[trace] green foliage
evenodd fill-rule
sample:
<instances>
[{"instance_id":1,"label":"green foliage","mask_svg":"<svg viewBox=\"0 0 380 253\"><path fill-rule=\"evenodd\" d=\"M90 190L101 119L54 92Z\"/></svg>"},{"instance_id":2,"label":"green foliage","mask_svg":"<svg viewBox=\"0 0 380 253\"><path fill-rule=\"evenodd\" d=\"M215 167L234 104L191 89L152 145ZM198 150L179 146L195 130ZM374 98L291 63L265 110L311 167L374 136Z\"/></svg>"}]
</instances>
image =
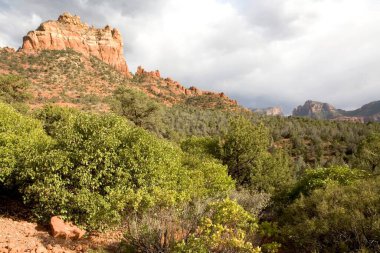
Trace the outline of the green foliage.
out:
<instances>
[{"instance_id":1,"label":"green foliage","mask_svg":"<svg viewBox=\"0 0 380 253\"><path fill-rule=\"evenodd\" d=\"M31 94L28 91L30 84L28 80L20 76L16 75L0 75L0 101L10 104L20 112L26 112L28 109L25 103L27 101L31 98Z\"/></svg>"},{"instance_id":2,"label":"green foliage","mask_svg":"<svg viewBox=\"0 0 380 253\"><path fill-rule=\"evenodd\" d=\"M255 233L258 228L257 220L253 217L240 206L236 202L226 199L227 200L211 203L208 207L196 231L189 236L186 241L183 241L177 245L175 252L197 252L201 253L214 252L261 252L260 247L254 246L252 243L255 237Z\"/></svg>"},{"instance_id":3,"label":"green foliage","mask_svg":"<svg viewBox=\"0 0 380 253\"><path fill-rule=\"evenodd\" d=\"M206 197L226 197L228 193L235 188L235 182L229 175L228 177L227 167L221 164L221 162L215 159L197 157L193 155L189 154L185 154L183 161L183 165L186 169L184 173L189 178L193 178L193 179L188 186L188 190L193 193L194 197L199 197L197 198Z\"/></svg>"},{"instance_id":4,"label":"green foliage","mask_svg":"<svg viewBox=\"0 0 380 253\"><path fill-rule=\"evenodd\" d=\"M294 183L294 169L289 157L287 153L281 150L274 150L272 154L268 152L264 153L262 158L263 160L262 166L258 166L255 171L251 180L251 186L260 191L264 191L270 193L286 189Z\"/></svg>"},{"instance_id":5,"label":"green foliage","mask_svg":"<svg viewBox=\"0 0 380 253\"><path fill-rule=\"evenodd\" d=\"M28 188L29 200L37 203L42 207L36 211L45 217L51 212L67 213L78 222L96 227L101 227L120 220L122 212L127 209L142 211L157 205L170 206L174 204L191 198L191 192L185 192L184 182L189 179L182 177L181 170L181 151L170 143L156 138L142 129L130 127L124 119L111 115L101 115L69 112L65 109L53 108L47 108L38 115L45 123L45 130L56 140L55 151L61 159L47 157L41 163L53 163L57 170L50 170L36 166L30 179L34 178L34 184ZM43 199L39 189L49 188L52 182L46 182L47 178L56 178L61 188L49 189L52 197L68 201L61 204L58 211L55 207L50 209L42 208L46 206L46 202L52 203L52 199ZM41 169L46 170L41 174ZM59 165L57 161L62 161Z\"/></svg>"},{"instance_id":6,"label":"green foliage","mask_svg":"<svg viewBox=\"0 0 380 253\"><path fill-rule=\"evenodd\" d=\"M326 187L330 183L335 182L341 185L347 185L360 178L362 178L367 175L364 171L352 169L346 166L334 166L329 168L325 168L311 169L306 171L304 175L297 183L292 190L290 194L290 199L295 199L301 195L299 194L308 195L314 190L318 188L322 188Z\"/></svg>"},{"instance_id":7,"label":"green foliage","mask_svg":"<svg viewBox=\"0 0 380 253\"><path fill-rule=\"evenodd\" d=\"M235 201L240 205L248 212L252 215L258 217L261 213L263 211L268 207L271 200L271 195L267 193L262 192L250 191L246 188L242 188L234 191L230 194L230 198Z\"/></svg>"},{"instance_id":8,"label":"green foliage","mask_svg":"<svg viewBox=\"0 0 380 253\"><path fill-rule=\"evenodd\" d=\"M15 75L0 75L0 100L17 108L28 99L28 79L39 89L53 89L64 80L70 80L63 91L50 98L50 102L64 101L84 105L90 110L105 102L102 97L89 93L85 84L100 80L108 85L97 87L101 93L110 94L118 87L109 102L113 111L125 118L109 114L97 115L54 107L46 107L35 115L36 119L21 115L7 105L0 104L0 189L18 191L40 220L46 220L52 215L60 215L90 229L101 229L120 222L126 216L134 227L129 229L129 241L139 252L168 252L181 234L183 241L177 248L180 252L251 252L259 249L255 245L260 245L263 252L275 252L280 246L271 240L279 235L276 223L278 220L285 252L330 252L379 251L379 179L371 178L379 173L380 153L380 123L363 124L290 117L267 117L240 110L235 106L226 106L219 97L205 96L173 98L162 93L158 98L170 102L183 101L171 107L161 107L156 101L129 85L148 90L151 85L147 79L128 80L108 65L95 58L90 58L91 75L85 67L82 55L71 50L57 51L44 51L40 54L15 56L4 51L0 52L0 62ZM203 206L212 200L223 199L229 195L242 206L228 200L214 202L205 211ZM179 145L160 139L138 127L140 126L168 139L176 141ZM80 97L70 97L68 91L75 91ZM193 203L204 203L201 209ZM259 225L256 220L256 216L263 220ZM239 191L233 191L236 182ZM299 179L291 189L295 178ZM125 117L135 124L129 124Z\"/></svg>"},{"instance_id":9,"label":"green foliage","mask_svg":"<svg viewBox=\"0 0 380 253\"><path fill-rule=\"evenodd\" d=\"M307 196L303 196L287 207L279 219L283 242L290 252L379 252L380 248L379 244L380 238L380 181L378 177L372 179L356 181L348 185L343 185L333 182L327 183L326 187L317 189L312 192Z\"/></svg>"},{"instance_id":10,"label":"green foliage","mask_svg":"<svg viewBox=\"0 0 380 253\"><path fill-rule=\"evenodd\" d=\"M231 121L226 135L224 138L224 143L222 153L222 160L228 167L230 175L236 180L239 185L269 192L273 192L276 188L280 188L288 184L292 179L292 169L286 154L282 152L277 151L272 154L268 151L269 147L269 131L261 124L253 124L248 120L242 117L237 117Z\"/></svg>"},{"instance_id":11,"label":"green foliage","mask_svg":"<svg viewBox=\"0 0 380 253\"><path fill-rule=\"evenodd\" d=\"M230 123L223 147L222 156L223 162L228 166L230 175L236 180L239 185L252 185L252 179L257 168L261 167L264 161L263 157L266 152L266 150L269 146L269 137L268 130L262 125L255 125L243 117L239 117L230 121Z\"/></svg>"},{"instance_id":12,"label":"green foliage","mask_svg":"<svg viewBox=\"0 0 380 253\"><path fill-rule=\"evenodd\" d=\"M86 226L90 229L103 229L110 225L119 223L125 211L142 213L153 208L161 208L177 206L194 199L221 196L226 196L234 187L234 181L228 176L226 167L214 159L191 159L192 155L183 153L180 148L167 141L160 139L140 128L133 127L123 118L110 114L96 115L63 108L47 106L35 115L42 123L19 114L9 107L1 104L0 129L0 156L2 160L2 167L0 175L1 182L12 188L16 188L23 196L25 202L32 207L38 218L45 221L53 215L59 215Z\"/></svg>"},{"instance_id":13,"label":"green foliage","mask_svg":"<svg viewBox=\"0 0 380 253\"><path fill-rule=\"evenodd\" d=\"M15 184L18 184L16 176L21 170L25 170L24 166L26 161L35 157L39 152L43 152L46 146L52 145L52 141L44 132L42 126L39 121L21 115L12 108L10 106L0 103L0 184L4 185L10 188L15 187Z\"/></svg>"},{"instance_id":14,"label":"green foliage","mask_svg":"<svg viewBox=\"0 0 380 253\"><path fill-rule=\"evenodd\" d=\"M44 153L40 154L26 164L29 169L20 174L22 182L28 182L21 191L25 194L25 201L34 206L34 211L42 220L54 215L61 215L78 223L87 225L91 228L103 228L110 224L118 222L128 200L127 192L132 191L131 184L131 176L126 161L122 159L124 144L130 138L131 128L127 123L120 118L110 115L100 116L75 112L64 109L52 107L48 107L39 113L38 117L43 120L45 130L55 141L55 145L51 147Z\"/></svg>"},{"instance_id":15,"label":"green foliage","mask_svg":"<svg viewBox=\"0 0 380 253\"><path fill-rule=\"evenodd\" d=\"M19 103L24 102L28 99L30 98L30 94L26 91L29 86L30 85L28 81L22 77L15 75L0 75L0 99L5 102L8 103Z\"/></svg>"},{"instance_id":16,"label":"green foliage","mask_svg":"<svg viewBox=\"0 0 380 253\"><path fill-rule=\"evenodd\" d=\"M181 149L185 152L193 155L200 156L204 156L214 158L219 158L221 150L220 149L219 141L217 138L207 137L199 137L193 136L188 138L181 142Z\"/></svg>"},{"instance_id":17,"label":"green foliage","mask_svg":"<svg viewBox=\"0 0 380 253\"><path fill-rule=\"evenodd\" d=\"M119 88L115 90L114 95L115 100L112 105L112 109L118 114L127 118L133 122L138 126L146 128L151 130L155 129L157 122L157 118L160 112L160 108L159 104L154 101L142 92L135 89L125 88L124 86L120 86Z\"/></svg>"},{"instance_id":18,"label":"green foliage","mask_svg":"<svg viewBox=\"0 0 380 253\"><path fill-rule=\"evenodd\" d=\"M162 136L178 141L182 138L197 136L212 137L220 135L225 129L228 123L228 119L231 112L212 109L203 109L191 106L175 105L172 107L165 108L162 120L164 128L159 130Z\"/></svg>"},{"instance_id":19,"label":"green foliage","mask_svg":"<svg viewBox=\"0 0 380 253\"><path fill-rule=\"evenodd\" d=\"M359 147L354 164L355 166L364 170L366 170L372 173L380 173L380 134L378 133L374 133L370 135L364 140L363 140Z\"/></svg>"}]
</instances>

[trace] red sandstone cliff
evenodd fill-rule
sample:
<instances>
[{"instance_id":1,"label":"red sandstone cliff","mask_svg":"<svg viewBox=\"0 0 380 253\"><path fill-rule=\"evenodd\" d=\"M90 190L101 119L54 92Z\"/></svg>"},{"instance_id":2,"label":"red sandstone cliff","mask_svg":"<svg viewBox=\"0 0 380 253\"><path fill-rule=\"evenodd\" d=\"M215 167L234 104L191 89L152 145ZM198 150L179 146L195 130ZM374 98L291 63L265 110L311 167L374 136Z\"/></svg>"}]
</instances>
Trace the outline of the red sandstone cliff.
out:
<instances>
[{"instance_id":1,"label":"red sandstone cliff","mask_svg":"<svg viewBox=\"0 0 380 253\"><path fill-rule=\"evenodd\" d=\"M82 23L79 16L74 16L68 13L64 13L59 17L57 21L48 21L43 23L34 31L30 31L23 39L23 44L19 51L29 53L35 53L44 50L64 50L69 48L88 56L94 56L108 64L113 66L127 76L131 78L123 53L123 44L120 32L116 29L111 29L108 25L101 29L90 27L86 24Z\"/></svg>"}]
</instances>

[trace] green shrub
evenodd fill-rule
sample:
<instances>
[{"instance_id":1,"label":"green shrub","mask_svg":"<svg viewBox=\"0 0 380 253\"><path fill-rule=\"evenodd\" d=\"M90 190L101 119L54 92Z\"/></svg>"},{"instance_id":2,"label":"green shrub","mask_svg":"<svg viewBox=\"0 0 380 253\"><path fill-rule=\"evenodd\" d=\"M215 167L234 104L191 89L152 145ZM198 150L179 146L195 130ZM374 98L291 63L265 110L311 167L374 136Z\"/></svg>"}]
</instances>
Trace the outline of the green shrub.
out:
<instances>
[{"instance_id":1,"label":"green shrub","mask_svg":"<svg viewBox=\"0 0 380 253\"><path fill-rule=\"evenodd\" d=\"M226 199L227 200L211 203L208 207L196 231L191 234L187 239L178 244L175 252L196 252L200 253L217 252L261 252L260 247L254 246L252 243L255 237L255 233L259 227L256 219L253 217L240 206L236 202Z\"/></svg>"},{"instance_id":2,"label":"green shrub","mask_svg":"<svg viewBox=\"0 0 380 253\"><path fill-rule=\"evenodd\" d=\"M5 102L8 103L20 103L24 102L28 99L30 98L30 95L27 91L27 89L30 85L28 81L24 78L16 75L0 75L0 99Z\"/></svg>"},{"instance_id":3,"label":"green shrub","mask_svg":"<svg viewBox=\"0 0 380 253\"><path fill-rule=\"evenodd\" d=\"M364 171L352 169L346 166L333 166L329 168L324 168L310 169L306 171L304 175L297 183L291 191L289 195L290 199L292 200L300 196L300 194L309 195L314 189L326 187L330 182L335 182L341 185L346 185L351 183L354 181L367 175Z\"/></svg>"},{"instance_id":4,"label":"green shrub","mask_svg":"<svg viewBox=\"0 0 380 253\"><path fill-rule=\"evenodd\" d=\"M167 141L160 139L140 128L132 126L123 118L110 114L99 115L48 106L35 115L42 123L19 114L9 107L1 104L3 112L0 117L0 153L3 167L0 174L1 182L12 188L16 188L23 196L25 202L32 207L38 218L45 221L53 215L58 215L86 226L90 229L102 229L119 222L125 212L143 213L153 208L167 208L181 205L194 199L210 197L225 196L234 186L233 180L228 176L226 167L214 160L199 159L189 162L190 155L184 154L179 147Z\"/></svg>"},{"instance_id":5,"label":"green shrub","mask_svg":"<svg viewBox=\"0 0 380 253\"><path fill-rule=\"evenodd\" d=\"M202 158L189 154L185 153L183 159L183 167L187 170L184 170L184 176L191 179L187 187L188 191L192 193L194 197L201 198L209 197L213 198L222 197L227 197L229 192L231 192L235 187L235 181L228 175L228 171L226 166L219 161L215 159L206 158Z\"/></svg>"},{"instance_id":6,"label":"green shrub","mask_svg":"<svg viewBox=\"0 0 380 253\"><path fill-rule=\"evenodd\" d=\"M380 171L380 134L378 133L375 133L371 134L365 139L360 143L356 157L353 162L355 166L364 170L366 170L372 173L379 173Z\"/></svg>"},{"instance_id":7,"label":"green shrub","mask_svg":"<svg viewBox=\"0 0 380 253\"><path fill-rule=\"evenodd\" d=\"M184 152L192 154L198 156L215 158L219 158L221 150L220 149L219 141L217 138L207 137L199 137L193 136L188 138L181 142L181 148Z\"/></svg>"},{"instance_id":8,"label":"green shrub","mask_svg":"<svg viewBox=\"0 0 380 253\"><path fill-rule=\"evenodd\" d=\"M66 109L48 107L37 116L45 122L44 126L47 132L56 142L54 152L50 151L48 156L43 156L42 160L35 163L26 180L34 180L32 184L27 187L28 201L36 203L41 207L36 212L45 217L52 212L67 214L69 218L74 218L77 222L95 227L102 227L106 224L119 221L123 210L143 210L157 205L170 206L190 198L190 194L181 188L181 151L166 141L159 139L139 128L133 128L122 118L112 115L102 115L88 114L70 111ZM61 186L50 190L52 198L63 200L59 207L44 208L47 203L54 203L51 198L45 199L39 189L50 188L52 178Z\"/></svg>"},{"instance_id":9,"label":"green shrub","mask_svg":"<svg viewBox=\"0 0 380 253\"><path fill-rule=\"evenodd\" d=\"M17 176L21 171L26 170L25 163L29 160L39 155L40 152L44 152L49 145L50 147L53 143L52 139L45 134L41 123L34 119L22 115L17 112L11 107L0 102L0 184L9 188L14 188L18 185L23 185L18 180Z\"/></svg>"},{"instance_id":10,"label":"green shrub","mask_svg":"<svg viewBox=\"0 0 380 253\"><path fill-rule=\"evenodd\" d=\"M237 117L230 121L227 133L224 138L225 142L223 146L223 151L222 156L224 163L228 166L229 172L239 185L246 185L251 186L252 184L253 175L259 166L261 168L266 151L269 146L269 134L267 129L262 125L254 125L249 121L242 117Z\"/></svg>"},{"instance_id":11,"label":"green shrub","mask_svg":"<svg viewBox=\"0 0 380 253\"><path fill-rule=\"evenodd\" d=\"M279 217L279 221L282 238L283 243L289 252L380 252L380 246L380 177L366 180L359 180L347 185L342 185L336 182L331 181L325 185L325 188L316 189L307 196L302 196L284 210L283 214Z\"/></svg>"},{"instance_id":12,"label":"green shrub","mask_svg":"<svg viewBox=\"0 0 380 253\"><path fill-rule=\"evenodd\" d=\"M114 99L111 103L111 107L114 112L120 115L125 117L133 122L138 126L147 129L152 130L156 129L159 122L156 118L160 117L161 110L160 105L151 98L141 91L136 89L126 88L125 86L121 86L115 90L113 95Z\"/></svg>"},{"instance_id":13,"label":"green shrub","mask_svg":"<svg viewBox=\"0 0 380 253\"><path fill-rule=\"evenodd\" d=\"M268 129L261 124L253 124L247 119L243 117L236 117L231 120L226 134L224 137L224 142L222 148L222 161L228 166L229 174L236 180L237 185L271 193L287 185L292 181L293 175L293 170L286 153L277 151L272 154L268 151L270 147L270 139Z\"/></svg>"}]
</instances>

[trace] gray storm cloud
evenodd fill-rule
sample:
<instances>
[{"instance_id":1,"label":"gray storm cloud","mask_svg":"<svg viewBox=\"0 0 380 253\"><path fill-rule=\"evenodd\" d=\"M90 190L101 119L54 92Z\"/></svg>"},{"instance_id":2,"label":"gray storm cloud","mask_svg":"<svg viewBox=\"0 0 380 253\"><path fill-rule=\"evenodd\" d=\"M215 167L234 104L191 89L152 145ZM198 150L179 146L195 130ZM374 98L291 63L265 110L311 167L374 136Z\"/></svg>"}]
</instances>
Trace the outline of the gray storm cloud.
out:
<instances>
[{"instance_id":1,"label":"gray storm cloud","mask_svg":"<svg viewBox=\"0 0 380 253\"><path fill-rule=\"evenodd\" d=\"M247 107L262 107L281 105L288 113L294 107L308 99L330 102L336 106L345 109L351 109L373 100L379 100L380 90L380 51L378 47L380 40L380 2L376 0L228 0L122 0L111 1L89 0L32 0L28 1L14 0L0 0L0 46L11 46L16 48L21 45L23 35L35 28L43 21L57 18L60 13L67 11L81 16L82 20L99 27L109 24L120 29L124 38L126 59L132 70L141 64L148 69L160 69L163 75L172 77L187 86L194 85L204 89L223 91Z\"/></svg>"}]
</instances>

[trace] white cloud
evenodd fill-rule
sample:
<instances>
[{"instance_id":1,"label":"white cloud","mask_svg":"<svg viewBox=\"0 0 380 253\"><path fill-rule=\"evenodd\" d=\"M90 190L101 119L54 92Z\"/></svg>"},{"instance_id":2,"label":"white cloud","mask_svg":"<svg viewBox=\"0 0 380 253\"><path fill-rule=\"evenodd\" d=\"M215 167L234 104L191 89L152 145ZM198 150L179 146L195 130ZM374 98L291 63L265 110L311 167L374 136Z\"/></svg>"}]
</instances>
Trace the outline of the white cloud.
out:
<instances>
[{"instance_id":1,"label":"white cloud","mask_svg":"<svg viewBox=\"0 0 380 253\"><path fill-rule=\"evenodd\" d=\"M80 15L85 22L103 26L107 23L119 28L124 36L126 58L133 71L139 64L149 69L160 69L163 74L172 77L189 86L194 85L207 89L222 91L233 96L247 106L259 106L282 105L287 111L308 99L322 100L343 108L353 108L370 101L379 99L380 89L380 51L377 47L380 43L380 2L376 0L194 0L155 0L101 1L97 0L41 1L0 0L0 45L20 46L22 35L29 30L36 28L41 20L55 18L60 13L67 10Z\"/></svg>"}]
</instances>

